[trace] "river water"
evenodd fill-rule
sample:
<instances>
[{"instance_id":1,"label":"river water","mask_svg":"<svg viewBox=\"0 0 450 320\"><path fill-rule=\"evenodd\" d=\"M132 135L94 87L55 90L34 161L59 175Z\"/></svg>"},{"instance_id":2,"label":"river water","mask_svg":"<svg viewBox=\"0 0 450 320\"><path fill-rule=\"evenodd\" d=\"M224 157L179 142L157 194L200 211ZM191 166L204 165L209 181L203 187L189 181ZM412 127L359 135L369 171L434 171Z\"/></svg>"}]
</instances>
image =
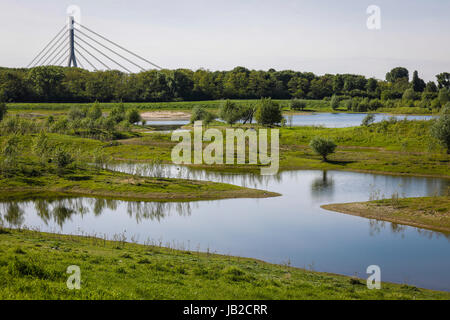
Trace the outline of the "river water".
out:
<instances>
[{"instance_id":1,"label":"river water","mask_svg":"<svg viewBox=\"0 0 450 320\"><path fill-rule=\"evenodd\" d=\"M286 125L291 126L321 126L329 128L339 128L357 126L361 125L362 120L366 117L367 113L311 113L309 114L303 114L285 115ZM396 116L385 114L374 114L375 118L374 121L379 122L393 118L400 120L406 119L409 120L429 120L433 118L433 116L421 115L394 115ZM177 125L181 126L189 123L189 120L175 120L168 120L146 121L147 125L161 126L166 125Z\"/></svg>"},{"instance_id":2,"label":"river water","mask_svg":"<svg viewBox=\"0 0 450 320\"><path fill-rule=\"evenodd\" d=\"M160 166L132 165L115 165L114 170L144 175L183 178L223 182L282 193L280 197L261 199L237 199L175 203L118 201L87 198L54 199L0 203L0 213L4 222L12 227L25 226L45 231L69 234L89 234L99 236L107 235L109 239L117 238L119 234L133 241L168 246L179 249L207 251L259 259L313 270L366 277L366 268L370 265L380 265L382 281L405 283L416 286L450 291L450 235L416 228L362 218L324 210L319 207L323 204L362 201L380 198L389 198L395 193L402 197L427 196L445 194L450 186L450 180L434 178L394 176L338 171L313 171L303 170L283 172L275 176L261 176L253 174L233 174L215 173L169 165Z\"/></svg>"}]
</instances>

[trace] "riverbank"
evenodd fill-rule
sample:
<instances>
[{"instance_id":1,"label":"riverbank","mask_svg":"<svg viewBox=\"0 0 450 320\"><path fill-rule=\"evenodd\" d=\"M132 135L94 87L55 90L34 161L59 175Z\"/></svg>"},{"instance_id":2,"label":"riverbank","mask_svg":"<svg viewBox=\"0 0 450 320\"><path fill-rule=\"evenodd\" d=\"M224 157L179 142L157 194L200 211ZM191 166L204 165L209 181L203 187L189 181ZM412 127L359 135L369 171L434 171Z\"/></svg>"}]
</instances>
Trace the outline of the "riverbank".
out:
<instances>
[{"instance_id":1,"label":"riverbank","mask_svg":"<svg viewBox=\"0 0 450 320\"><path fill-rule=\"evenodd\" d=\"M62 175L54 174L47 172L35 177L16 175L12 177L0 178L0 201L5 201L21 199L41 197L82 196L108 198L122 200L147 201L188 201L239 198L263 198L277 196L280 194L267 191L245 188L229 184L190 180L144 177L105 170L85 169L69 170Z\"/></svg>"},{"instance_id":2,"label":"riverbank","mask_svg":"<svg viewBox=\"0 0 450 320\"><path fill-rule=\"evenodd\" d=\"M0 299L189 299L252 299L256 300L273 299L406 299L450 299L450 293L417 288L412 286L387 283L382 283L381 290L370 290L365 286L365 281L345 276L318 272L267 263L258 260L191 251L169 249L153 245L143 245L118 241L111 241L93 237L52 234L23 230L13 230L0 228L0 282L2 286L0 293ZM80 266L81 275L81 290L67 290L66 281L70 275L66 273L67 267L73 265Z\"/></svg>"},{"instance_id":3,"label":"riverbank","mask_svg":"<svg viewBox=\"0 0 450 320\"><path fill-rule=\"evenodd\" d=\"M438 231L450 234L450 196L442 196L439 197L403 198L397 198L366 202L335 204L323 205L322 208L328 210L362 217L370 219L376 219L415 227Z\"/></svg>"},{"instance_id":4,"label":"riverbank","mask_svg":"<svg viewBox=\"0 0 450 320\"><path fill-rule=\"evenodd\" d=\"M389 121L374 124L368 127L333 128L313 127L302 127L280 128L280 170L337 170L399 175L409 175L450 178L449 164L450 157L430 134L431 121ZM171 141L171 134L149 134L143 136L119 141L119 145L107 148L108 153L116 160L128 162L143 162L156 158L166 163L171 163L171 149L178 143ZM322 158L314 153L309 146L309 142L316 136L331 138L338 146L335 153L329 156L327 162L322 161ZM218 171L232 171L236 172L251 171L258 172L260 167L248 165L205 165L201 168ZM215 124L210 126L223 130L225 125ZM241 127L245 129L249 127L236 125L235 128ZM209 144L203 143L204 148Z\"/></svg>"}]
</instances>

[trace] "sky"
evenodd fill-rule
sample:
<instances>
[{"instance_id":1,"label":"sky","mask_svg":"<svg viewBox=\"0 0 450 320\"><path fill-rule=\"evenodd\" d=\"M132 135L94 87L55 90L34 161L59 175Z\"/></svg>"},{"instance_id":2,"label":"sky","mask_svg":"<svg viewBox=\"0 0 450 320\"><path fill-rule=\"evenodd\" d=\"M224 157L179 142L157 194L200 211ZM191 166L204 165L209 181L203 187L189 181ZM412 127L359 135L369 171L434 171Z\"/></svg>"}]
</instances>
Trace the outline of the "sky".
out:
<instances>
[{"instance_id":1,"label":"sky","mask_svg":"<svg viewBox=\"0 0 450 320\"><path fill-rule=\"evenodd\" d=\"M411 74L416 69L425 81L435 80L435 75L442 72L450 72L450 1L446 0L332 0L191 0L187 1L175 0L94 0L0 0L0 67L25 67L66 23L68 6L73 5L80 7L82 24L163 67L171 69L179 68L219 70L229 70L237 66L260 70L268 69L306 71L318 74L352 73L383 79L388 71L394 67L401 66L408 68ZM380 30L367 29L367 21L370 15L366 11L371 4L380 7Z\"/></svg>"}]
</instances>

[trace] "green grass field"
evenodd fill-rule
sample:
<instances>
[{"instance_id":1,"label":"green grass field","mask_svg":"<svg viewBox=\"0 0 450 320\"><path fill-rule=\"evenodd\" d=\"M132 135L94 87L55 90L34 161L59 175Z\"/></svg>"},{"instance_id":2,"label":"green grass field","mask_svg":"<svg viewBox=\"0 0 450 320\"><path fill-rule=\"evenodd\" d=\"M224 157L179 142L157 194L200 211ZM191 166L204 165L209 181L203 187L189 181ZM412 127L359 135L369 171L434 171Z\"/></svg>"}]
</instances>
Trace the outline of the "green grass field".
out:
<instances>
[{"instance_id":1,"label":"green grass field","mask_svg":"<svg viewBox=\"0 0 450 320\"><path fill-rule=\"evenodd\" d=\"M446 299L450 299L450 293L422 289L407 285L383 283L380 290L370 290L366 287L364 278L360 280L344 276L270 264L251 259L172 249L149 245L140 245L121 241L117 242L91 237L69 236L19 230L0 229L0 299L257 299ZM80 266L81 275L81 290L69 290L65 284L69 276L66 271L70 265Z\"/></svg>"},{"instance_id":2,"label":"green grass field","mask_svg":"<svg viewBox=\"0 0 450 320\"><path fill-rule=\"evenodd\" d=\"M450 157L430 134L431 121L403 121L379 123L366 127L337 128L305 127L280 128L280 170L306 169L365 171L379 173L422 175L445 177L450 177ZM157 158L165 162L170 163L171 148L177 143L170 140L170 134L149 134L140 137L123 140L120 145L107 148L109 154L115 159L123 161L146 161ZM321 157L313 153L309 145L310 140L316 136L328 137L334 140L338 146L336 153L329 156L329 162L322 161ZM215 165L202 167L208 169L233 171L252 170L259 170L256 166ZM223 130L224 126L217 124L212 126Z\"/></svg>"}]
</instances>

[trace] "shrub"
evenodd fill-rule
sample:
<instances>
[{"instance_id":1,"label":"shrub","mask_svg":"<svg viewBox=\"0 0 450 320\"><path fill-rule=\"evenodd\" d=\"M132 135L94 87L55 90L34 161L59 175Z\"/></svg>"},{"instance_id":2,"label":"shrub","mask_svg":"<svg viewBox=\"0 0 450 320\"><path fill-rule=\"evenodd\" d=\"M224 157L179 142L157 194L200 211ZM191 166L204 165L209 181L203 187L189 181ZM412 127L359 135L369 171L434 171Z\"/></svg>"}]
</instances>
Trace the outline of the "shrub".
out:
<instances>
[{"instance_id":1,"label":"shrub","mask_svg":"<svg viewBox=\"0 0 450 320\"><path fill-rule=\"evenodd\" d=\"M369 102L368 98L365 98L361 100L357 100L353 99L352 106L352 110L356 112L365 112L368 110L369 106Z\"/></svg>"},{"instance_id":2,"label":"shrub","mask_svg":"<svg viewBox=\"0 0 450 320\"><path fill-rule=\"evenodd\" d=\"M411 88L409 88L405 90L402 97L403 100L414 100L416 99L416 95L415 91Z\"/></svg>"},{"instance_id":3,"label":"shrub","mask_svg":"<svg viewBox=\"0 0 450 320\"><path fill-rule=\"evenodd\" d=\"M190 122L193 123L196 121L204 120L204 119L206 116L207 112L203 107L199 106L195 106L192 111Z\"/></svg>"},{"instance_id":4,"label":"shrub","mask_svg":"<svg viewBox=\"0 0 450 320\"><path fill-rule=\"evenodd\" d=\"M450 154L450 114L443 113L437 120L436 120L431 128L431 132L432 136L436 138L446 149L447 150L447 154Z\"/></svg>"},{"instance_id":5,"label":"shrub","mask_svg":"<svg viewBox=\"0 0 450 320\"><path fill-rule=\"evenodd\" d=\"M441 105L442 106L446 104L446 103L450 101L450 90L446 88L443 88L439 90L438 98Z\"/></svg>"},{"instance_id":6,"label":"shrub","mask_svg":"<svg viewBox=\"0 0 450 320\"><path fill-rule=\"evenodd\" d=\"M299 111L303 111L306 107L306 102L299 99L293 99L292 101L291 99L291 104L290 108L293 110Z\"/></svg>"},{"instance_id":7,"label":"shrub","mask_svg":"<svg viewBox=\"0 0 450 320\"><path fill-rule=\"evenodd\" d=\"M7 112L7 105L4 103L0 103L0 121L2 121Z\"/></svg>"},{"instance_id":8,"label":"shrub","mask_svg":"<svg viewBox=\"0 0 450 320\"><path fill-rule=\"evenodd\" d=\"M126 112L126 118L130 124L134 124L140 122L141 120L141 116L138 110L136 109L132 109Z\"/></svg>"},{"instance_id":9,"label":"shrub","mask_svg":"<svg viewBox=\"0 0 450 320\"><path fill-rule=\"evenodd\" d=\"M374 111L378 109L383 107L383 103L378 99L374 99L369 102L369 110Z\"/></svg>"},{"instance_id":10,"label":"shrub","mask_svg":"<svg viewBox=\"0 0 450 320\"><path fill-rule=\"evenodd\" d=\"M333 110L337 110L339 107L339 98L335 95L333 95L330 101L330 105L332 109Z\"/></svg>"},{"instance_id":11,"label":"shrub","mask_svg":"<svg viewBox=\"0 0 450 320\"><path fill-rule=\"evenodd\" d=\"M345 100L343 103L344 108L348 111L351 111L352 109L352 99L347 99L349 100Z\"/></svg>"},{"instance_id":12,"label":"shrub","mask_svg":"<svg viewBox=\"0 0 450 320\"><path fill-rule=\"evenodd\" d=\"M376 117L372 114L367 114L365 118L363 120L361 124L363 126L369 126L374 122L375 118Z\"/></svg>"},{"instance_id":13,"label":"shrub","mask_svg":"<svg viewBox=\"0 0 450 320\"><path fill-rule=\"evenodd\" d=\"M219 115L221 119L222 119L226 122L231 125L235 123L241 118L242 114L241 110L237 104L229 100L228 100L223 104L222 104Z\"/></svg>"},{"instance_id":14,"label":"shrub","mask_svg":"<svg viewBox=\"0 0 450 320\"><path fill-rule=\"evenodd\" d=\"M87 115L87 108L84 107L82 108L76 106L72 106L69 111L68 114L68 119L72 121L74 120L81 119L85 118Z\"/></svg>"},{"instance_id":15,"label":"shrub","mask_svg":"<svg viewBox=\"0 0 450 320\"><path fill-rule=\"evenodd\" d=\"M56 163L58 168L61 169L66 167L74 161L74 160L71 154L61 149L57 149L55 153L55 157Z\"/></svg>"},{"instance_id":16,"label":"shrub","mask_svg":"<svg viewBox=\"0 0 450 320\"><path fill-rule=\"evenodd\" d=\"M262 125L269 125L280 124L283 118L282 113L280 106L269 98L262 98L258 103L257 110L255 116L257 122Z\"/></svg>"},{"instance_id":17,"label":"shrub","mask_svg":"<svg viewBox=\"0 0 450 320\"><path fill-rule=\"evenodd\" d=\"M43 131L41 131L41 133L34 139L33 148L33 153L39 158L42 163L46 163L49 160L52 149L52 147L49 142L47 134Z\"/></svg>"},{"instance_id":18,"label":"shrub","mask_svg":"<svg viewBox=\"0 0 450 320\"><path fill-rule=\"evenodd\" d=\"M119 123L123 121L125 118L125 108L122 102L120 104L113 108L110 113L109 116L115 123Z\"/></svg>"},{"instance_id":19,"label":"shrub","mask_svg":"<svg viewBox=\"0 0 450 320\"><path fill-rule=\"evenodd\" d=\"M431 108L434 110L440 110L441 106L441 104L438 98L436 98L432 100L431 103Z\"/></svg>"},{"instance_id":20,"label":"shrub","mask_svg":"<svg viewBox=\"0 0 450 320\"><path fill-rule=\"evenodd\" d=\"M92 105L92 106L89 110L87 114L87 117L93 120L96 120L102 117L102 111L98 103L97 102Z\"/></svg>"},{"instance_id":21,"label":"shrub","mask_svg":"<svg viewBox=\"0 0 450 320\"><path fill-rule=\"evenodd\" d=\"M4 158L4 166L3 168L7 171L15 169L17 165L18 159L20 152L19 139L17 135L14 135L8 138L7 138L2 147L2 154Z\"/></svg>"},{"instance_id":22,"label":"shrub","mask_svg":"<svg viewBox=\"0 0 450 320\"><path fill-rule=\"evenodd\" d=\"M336 148L337 147L335 143L330 139L319 137L314 137L310 142L309 146L311 147L313 151L322 157L324 161L327 161L327 156L330 154L334 153Z\"/></svg>"}]
</instances>

